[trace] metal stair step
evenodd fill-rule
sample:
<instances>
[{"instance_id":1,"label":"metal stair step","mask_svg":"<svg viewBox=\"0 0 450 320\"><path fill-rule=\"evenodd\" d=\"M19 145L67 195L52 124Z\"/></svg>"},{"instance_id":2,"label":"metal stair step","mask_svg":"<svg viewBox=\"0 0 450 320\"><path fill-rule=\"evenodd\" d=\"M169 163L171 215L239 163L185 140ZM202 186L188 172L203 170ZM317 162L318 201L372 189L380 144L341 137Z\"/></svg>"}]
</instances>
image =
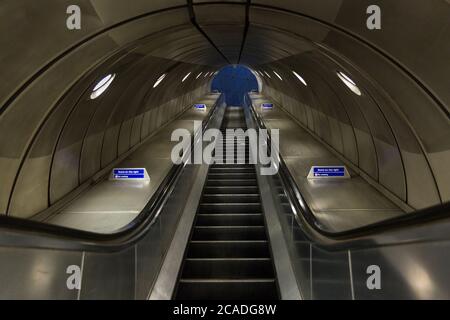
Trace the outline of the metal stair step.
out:
<instances>
[{"instance_id":1,"label":"metal stair step","mask_svg":"<svg viewBox=\"0 0 450 320\"><path fill-rule=\"evenodd\" d=\"M255 300L270 300L277 299L277 292L275 279L241 279L237 280L229 279L225 280L221 279L199 280L195 279L181 279L179 285L177 294L177 298L183 300L199 300L197 299L218 300L252 299Z\"/></svg>"},{"instance_id":2,"label":"metal stair step","mask_svg":"<svg viewBox=\"0 0 450 320\"><path fill-rule=\"evenodd\" d=\"M192 240L204 240L208 241L227 240L266 240L265 226L195 226L193 232L192 236Z\"/></svg>"},{"instance_id":3,"label":"metal stair step","mask_svg":"<svg viewBox=\"0 0 450 320\"><path fill-rule=\"evenodd\" d=\"M274 278L274 273L271 260L270 258L201 258L197 259L186 259L184 268L182 278L188 278L192 279L197 278L202 278L206 279L211 278L229 279L256 278Z\"/></svg>"},{"instance_id":4,"label":"metal stair step","mask_svg":"<svg viewBox=\"0 0 450 320\"><path fill-rule=\"evenodd\" d=\"M201 203L199 207L199 213L260 213L262 209L261 210L261 205L259 202L249 203L225 203Z\"/></svg>"},{"instance_id":5,"label":"metal stair step","mask_svg":"<svg viewBox=\"0 0 450 320\"><path fill-rule=\"evenodd\" d=\"M265 239L260 241L191 241L188 248L187 257L190 258L266 258L270 257L268 243Z\"/></svg>"},{"instance_id":6,"label":"metal stair step","mask_svg":"<svg viewBox=\"0 0 450 320\"><path fill-rule=\"evenodd\" d=\"M198 226L232 226L236 225L259 226L264 226L264 220L262 214L258 213L254 214L244 214L240 213L234 214L226 213L228 214L198 214L196 224Z\"/></svg>"}]
</instances>

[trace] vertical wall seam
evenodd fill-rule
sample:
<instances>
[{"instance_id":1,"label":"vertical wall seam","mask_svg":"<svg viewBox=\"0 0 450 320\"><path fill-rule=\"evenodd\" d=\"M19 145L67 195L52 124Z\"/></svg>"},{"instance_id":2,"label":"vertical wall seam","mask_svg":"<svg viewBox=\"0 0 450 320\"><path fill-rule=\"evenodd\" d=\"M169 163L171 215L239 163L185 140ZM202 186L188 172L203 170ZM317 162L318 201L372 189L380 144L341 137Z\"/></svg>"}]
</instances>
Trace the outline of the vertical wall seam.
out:
<instances>
[{"instance_id":1,"label":"vertical wall seam","mask_svg":"<svg viewBox=\"0 0 450 320\"><path fill-rule=\"evenodd\" d=\"M348 256L349 272L350 278L351 294L352 300L355 300L354 284L353 277L352 263L351 252L352 251L348 250Z\"/></svg>"},{"instance_id":2,"label":"vertical wall seam","mask_svg":"<svg viewBox=\"0 0 450 320\"><path fill-rule=\"evenodd\" d=\"M81 298L81 292L83 285L84 280L83 277L84 273L85 255L86 254L83 250L82 255L81 264L80 268L81 276L80 288L77 293L77 300L80 300Z\"/></svg>"}]
</instances>

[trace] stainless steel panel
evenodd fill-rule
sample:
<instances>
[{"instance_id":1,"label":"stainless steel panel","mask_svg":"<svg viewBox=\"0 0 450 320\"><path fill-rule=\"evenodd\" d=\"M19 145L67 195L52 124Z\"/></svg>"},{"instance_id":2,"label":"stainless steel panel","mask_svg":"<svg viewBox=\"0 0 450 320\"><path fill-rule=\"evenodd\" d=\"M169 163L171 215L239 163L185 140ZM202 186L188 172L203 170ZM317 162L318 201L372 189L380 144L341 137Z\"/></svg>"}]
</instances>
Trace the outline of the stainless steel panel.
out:
<instances>
[{"instance_id":1,"label":"stainless steel panel","mask_svg":"<svg viewBox=\"0 0 450 320\"><path fill-rule=\"evenodd\" d=\"M450 262L447 255L442 253L449 251L449 242L442 242L433 244L413 244L405 246L398 246L381 248L376 250L370 250L356 251L352 252L352 266L355 289L355 299L450 299L448 271ZM375 289L369 290L366 284L368 277L372 274L367 272L367 267L374 264L380 268L380 277L381 289Z\"/></svg>"},{"instance_id":2,"label":"stainless steel panel","mask_svg":"<svg viewBox=\"0 0 450 320\"><path fill-rule=\"evenodd\" d=\"M135 265L136 261L135 248L134 246L122 252L105 254L93 253L85 253L83 269L83 280L80 295L80 299L85 300L115 300L134 299L135 295Z\"/></svg>"},{"instance_id":3,"label":"stainless steel panel","mask_svg":"<svg viewBox=\"0 0 450 320\"><path fill-rule=\"evenodd\" d=\"M54 250L21 249L19 248L1 248L0 251L0 281L1 285L0 294L0 299L62 299L67 300L76 299L79 293L77 289L69 290L67 286L67 281L70 275L67 272L67 268L72 265L82 266L82 252L65 252Z\"/></svg>"},{"instance_id":4,"label":"stainless steel panel","mask_svg":"<svg viewBox=\"0 0 450 320\"><path fill-rule=\"evenodd\" d=\"M161 244L161 235L163 231L159 218L145 237L136 246L136 278L135 299L142 300L146 300L149 295L157 276L164 258L165 251L163 246Z\"/></svg>"},{"instance_id":5,"label":"stainless steel panel","mask_svg":"<svg viewBox=\"0 0 450 320\"><path fill-rule=\"evenodd\" d=\"M332 253L324 251L313 246L312 251L311 273L312 275L312 299L319 299L348 300L352 299L352 288L350 278L350 272L348 256L347 252Z\"/></svg>"}]
</instances>

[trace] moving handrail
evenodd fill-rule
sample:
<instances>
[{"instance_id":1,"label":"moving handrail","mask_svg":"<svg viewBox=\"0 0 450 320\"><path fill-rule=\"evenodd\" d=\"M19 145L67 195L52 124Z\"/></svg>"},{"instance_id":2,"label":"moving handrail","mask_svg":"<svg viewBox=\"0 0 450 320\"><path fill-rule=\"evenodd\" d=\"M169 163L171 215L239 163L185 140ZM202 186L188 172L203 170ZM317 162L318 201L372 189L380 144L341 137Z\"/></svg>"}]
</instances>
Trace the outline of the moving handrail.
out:
<instances>
[{"instance_id":1,"label":"moving handrail","mask_svg":"<svg viewBox=\"0 0 450 320\"><path fill-rule=\"evenodd\" d=\"M294 179L281 156L279 158L279 175L290 204L294 209L294 216L297 223L303 230L308 238L320 247L331 250L342 250L350 248L360 248L390 245L394 241L404 243L424 242L440 240L450 240L450 234L447 232L450 228L450 202L420 210L400 216L353 229L339 232L331 232L321 228L320 223L308 205L301 193ZM414 227L421 228L429 225L437 221L448 223L447 229L442 232L417 232L412 236L406 232L401 235L401 232ZM244 101L249 108L251 114L260 129L267 129L264 122L255 110L253 105L249 96L245 94ZM268 145L271 145L270 133L268 130ZM390 234L396 232L395 240Z\"/></svg>"},{"instance_id":2,"label":"moving handrail","mask_svg":"<svg viewBox=\"0 0 450 320\"><path fill-rule=\"evenodd\" d=\"M6 216L0 216L0 246L7 246L43 248L108 252L119 251L137 242L144 236L146 232L156 221L175 185L187 163L185 160L180 164L174 164L167 175L140 214L127 225L120 229L116 232L108 234L104 234L58 226L36 221L22 219ZM207 120L203 122L202 128L202 132L204 132L217 112L224 99L223 93L221 94L209 112ZM183 155L183 160L191 156L190 152ZM194 141L192 142L191 149L192 150Z\"/></svg>"}]
</instances>

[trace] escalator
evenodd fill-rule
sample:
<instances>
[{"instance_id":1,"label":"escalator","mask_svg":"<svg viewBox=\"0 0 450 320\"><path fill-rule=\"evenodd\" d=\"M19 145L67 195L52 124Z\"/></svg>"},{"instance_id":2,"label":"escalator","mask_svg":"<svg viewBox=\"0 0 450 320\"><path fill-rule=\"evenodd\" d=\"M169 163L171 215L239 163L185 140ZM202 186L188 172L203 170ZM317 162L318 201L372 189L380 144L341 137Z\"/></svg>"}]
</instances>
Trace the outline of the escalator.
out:
<instances>
[{"instance_id":1,"label":"escalator","mask_svg":"<svg viewBox=\"0 0 450 320\"><path fill-rule=\"evenodd\" d=\"M217 299L448 299L450 295L449 257L450 204L428 208L400 217L359 228L340 232L322 230L281 157L277 175L259 175L262 164L236 163L249 158L249 142L244 140L245 152L241 159L237 155L237 146L232 150L226 149L226 142L221 150L226 157L233 150L235 163L207 165L182 164L174 165L144 210L128 227L113 234L99 234L5 216L0 216L0 282L5 289L0 290L0 299L172 299L194 300ZM221 128L225 141L233 138L225 130L236 128L264 129L265 125L246 98L247 103L243 108L227 107L221 102L212 110L202 130ZM369 288L367 280L375 278L369 272L374 267L381 269L381 290ZM81 273L80 282L72 282L78 269Z\"/></svg>"},{"instance_id":2,"label":"escalator","mask_svg":"<svg viewBox=\"0 0 450 320\"><path fill-rule=\"evenodd\" d=\"M223 155L225 160L228 152L234 151L234 164L214 164L210 166L202 197L198 208L181 271L175 298L183 300L192 299L278 299L278 291L257 181L255 166L248 163L249 155L248 139L245 139L245 151L243 155L238 155L238 143L234 143L234 150L228 149L226 142L236 138L227 134L226 129L246 128L244 113L242 107L226 107L221 130L223 138Z\"/></svg>"}]
</instances>

